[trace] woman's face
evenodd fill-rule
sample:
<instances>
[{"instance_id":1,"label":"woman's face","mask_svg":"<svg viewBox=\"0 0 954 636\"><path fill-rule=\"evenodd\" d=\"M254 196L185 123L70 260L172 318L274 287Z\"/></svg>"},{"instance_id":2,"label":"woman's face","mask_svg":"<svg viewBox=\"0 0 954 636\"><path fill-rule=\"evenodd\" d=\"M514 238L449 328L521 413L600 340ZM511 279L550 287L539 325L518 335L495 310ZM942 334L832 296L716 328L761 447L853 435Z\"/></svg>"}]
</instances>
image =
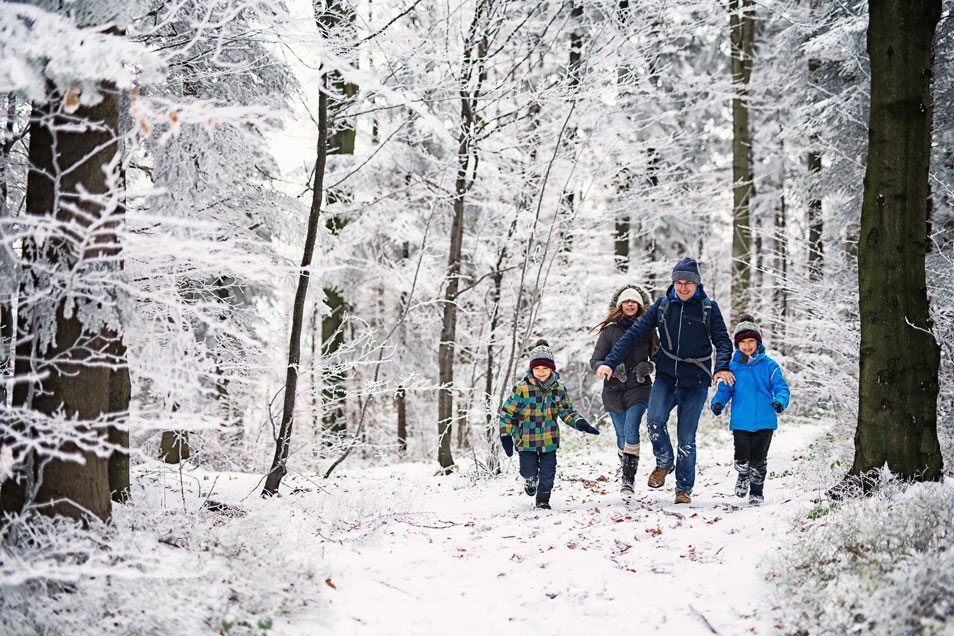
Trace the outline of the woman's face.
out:
<instances>
[{"instance_id":1,"label":"woman's face","mask_svg":"<svg viewBox=\"0 0 954 636\"><path fill-rule=\"evenodd\" d=\"M634 300L626 300L621 304L621 308L625 316L630 317L635 316L639 309L639 303Z\"/></svg>"},{"instance_id":2,"label":"woman's face","mask_svg":"<svg viewBox=\"0 0 954 636\"><path fill-rule=\"evenodd\" d=\"M546 366L536 366L532 368L532 372L535 378L542 382L548 380L552 372L550 368Z\"/></svg>"},{"instance_id":3,"label":"woman's face","mask_svg":"<svg viewBox=\"0 0 954 636\"><path fill-rule=\"evenodd\" d=\"M753 338L747 338L740 341L738 347L741 352L746 355L751 356L756 352L758 345L758 341Z\"/></svg>"}]
</instances>

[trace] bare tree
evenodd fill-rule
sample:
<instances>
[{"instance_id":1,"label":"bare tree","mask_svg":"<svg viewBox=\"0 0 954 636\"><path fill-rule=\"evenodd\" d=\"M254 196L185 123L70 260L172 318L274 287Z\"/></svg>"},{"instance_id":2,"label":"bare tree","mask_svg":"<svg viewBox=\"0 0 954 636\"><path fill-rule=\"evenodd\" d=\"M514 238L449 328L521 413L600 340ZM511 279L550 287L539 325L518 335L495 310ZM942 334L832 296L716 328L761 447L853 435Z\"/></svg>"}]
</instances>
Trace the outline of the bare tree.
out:
<instances>
[{"instance_id":1,"label":"bare tree","mask_svg":"<svg viewBox=\"0 0 954 636\"><path fill-rule=\"evenodd\" d=\"M473 143L477 121L476 110L482 84L486 78L485 65L489 38L485 31L487 18L493 7L493 0L479 0L465 39L459 84L460 118L458 133L457 168L453 201L453 212L443 304L442 330L438 350L439 381L438 398L438 462L444 472L450 472L454 467L450 435L454 417L454 367L458 310L457 299L460 286L460 275L466 195L473 185L477 162Z\"/></svg>"},{"instance_id":2,"label":"bare tree","mask_svg":"<svg viewBox=\"0 0 954 636\"><path fill-rule=\"evenodd\" d=\"M732 308L733 321L747 309L751 274L751 202L754 192L754 185L752 161L752 138L749 121L749 98L748 94L753 64L755 36L755 12L753 0L729 0L732 85L733 171Z\"/></svg>"}]
</instances>

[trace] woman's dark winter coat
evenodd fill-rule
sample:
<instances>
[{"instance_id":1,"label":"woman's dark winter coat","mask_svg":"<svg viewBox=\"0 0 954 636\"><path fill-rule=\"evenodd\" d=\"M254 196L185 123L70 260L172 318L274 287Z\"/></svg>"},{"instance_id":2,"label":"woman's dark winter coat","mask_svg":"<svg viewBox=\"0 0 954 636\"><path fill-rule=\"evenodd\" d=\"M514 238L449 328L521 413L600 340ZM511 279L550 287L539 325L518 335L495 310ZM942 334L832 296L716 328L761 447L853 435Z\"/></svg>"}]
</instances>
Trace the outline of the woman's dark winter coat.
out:
<instances>
[{"instance_id":1,"label":"woman's dark winter coat","mask_svg":"<svg viewBox=\"0 0 954 636\"><path fill-rule=\"evenodd\" d=\"M646 337L632 348L621 363L625 365L625 381L619 381L617 373L603 384L602 399L604 409L608 412L624 411L636 403L648 404L652 383L651 377L647 375L642 382L638 382L635 371L637 363L651 360L650 340ZM609 323L600 334L589 365L594 371L601 365L616 343L625 334L628 325Z\"/></svg>"}]
</instances>

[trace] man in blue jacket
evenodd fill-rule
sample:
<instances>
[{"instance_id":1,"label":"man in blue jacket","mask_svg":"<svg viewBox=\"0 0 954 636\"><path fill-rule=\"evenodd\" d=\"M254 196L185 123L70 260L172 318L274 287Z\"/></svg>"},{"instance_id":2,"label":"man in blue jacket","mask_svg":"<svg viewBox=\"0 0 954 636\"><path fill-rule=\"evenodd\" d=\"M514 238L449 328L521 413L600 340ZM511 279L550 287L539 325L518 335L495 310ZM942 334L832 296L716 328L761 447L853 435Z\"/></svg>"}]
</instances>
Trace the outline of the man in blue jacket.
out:
<instances>
[{"instance_id":1,"label":"man in blue jacket","mask_svg":"<svg viewBox=\"0 0 954 636\"><path fill-rule=\"evenodd\" d=\"M677 262L672 273L672 286L622 336L597 370L597 377L606 380L635 344L648 336L653 329L658 329L660 346L655 356L656 376L649 400L647 428L656 460L656 467L649 476L648 487L657 488L664 486L666 475L675 469L677 504L690 503L695 476L697 426L712 379L732 385L735 379L729 368L733 347L721 312L716 302L708 298L702 286L697 261L687 257ZM672 408L677 408L677 437L678 459L674 455L667 426ZM715 350L715 375L712 375L713 346Z\"/></svg>"}]
</instances>

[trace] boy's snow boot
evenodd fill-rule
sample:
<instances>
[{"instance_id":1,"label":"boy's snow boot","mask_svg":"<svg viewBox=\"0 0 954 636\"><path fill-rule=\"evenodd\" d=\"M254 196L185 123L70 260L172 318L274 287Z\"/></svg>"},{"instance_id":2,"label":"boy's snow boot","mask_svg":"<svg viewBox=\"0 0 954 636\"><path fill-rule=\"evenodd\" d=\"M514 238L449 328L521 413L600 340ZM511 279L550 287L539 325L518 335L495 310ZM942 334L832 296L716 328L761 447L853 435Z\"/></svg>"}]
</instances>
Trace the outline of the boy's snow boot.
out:
<instances>
[{"instance_id":1,"label":"boy's snow boot","mask_svg":"<svg viewBox=\"0 0 954 636\"><path fill-rule=\"evenodd\" d=\"M760 470L759 467L753 466L751 469L751 477L749 497L749 503L752 505L761 505L764 501L764 497L763 493L765 476L764 469Z\"/></svg>"},{"instance_id":2,"label":"boy's snow boot","mask_svg":"<svg viewBox=\"0 0 954 636\"><path fill-rule=\"evenodd\" d=\"M534 477L527 480L526 478L524 488L526 494L530 496L534 496L537 492L537 490L539 479L538 477Z\"/></svg>"},{"instance_id":3,"label":"boy's snow boot","mask_svg":"<svg viewBox=\"0 0 954 636\"><path fill-rule=\"evenodd\" d=\"M536 497L536 508L541 509L549 510L551 507L549 502L550 498L550 492L537 492Z\"/></svg>"},{"instance_id":4,"label":"boy's snow boot","mask_svg":"<svg viewBox=\"0 0 954 636\"><path fill-rule=\"evenodd\" d=\"M739 473L735 487L735 493L737 497L743 498L747 496L749 492L750 482L750 473L748 463L741 463L736 461L734 464L734 469Z\"/></svg>"},{"instance_id":5,"label":"boy's snow boot","mask_svg":"<svg viewBox=\"0 0 954 636\"><path fill-rule=\"evenodd\" d=\"M623 457L622 476L622 485L621 489L623 493L628 493L630 494L634 492L634 482L636 473L638 468L639 456L634 454L624 453Z\"/></svg>"}]
</instances>

